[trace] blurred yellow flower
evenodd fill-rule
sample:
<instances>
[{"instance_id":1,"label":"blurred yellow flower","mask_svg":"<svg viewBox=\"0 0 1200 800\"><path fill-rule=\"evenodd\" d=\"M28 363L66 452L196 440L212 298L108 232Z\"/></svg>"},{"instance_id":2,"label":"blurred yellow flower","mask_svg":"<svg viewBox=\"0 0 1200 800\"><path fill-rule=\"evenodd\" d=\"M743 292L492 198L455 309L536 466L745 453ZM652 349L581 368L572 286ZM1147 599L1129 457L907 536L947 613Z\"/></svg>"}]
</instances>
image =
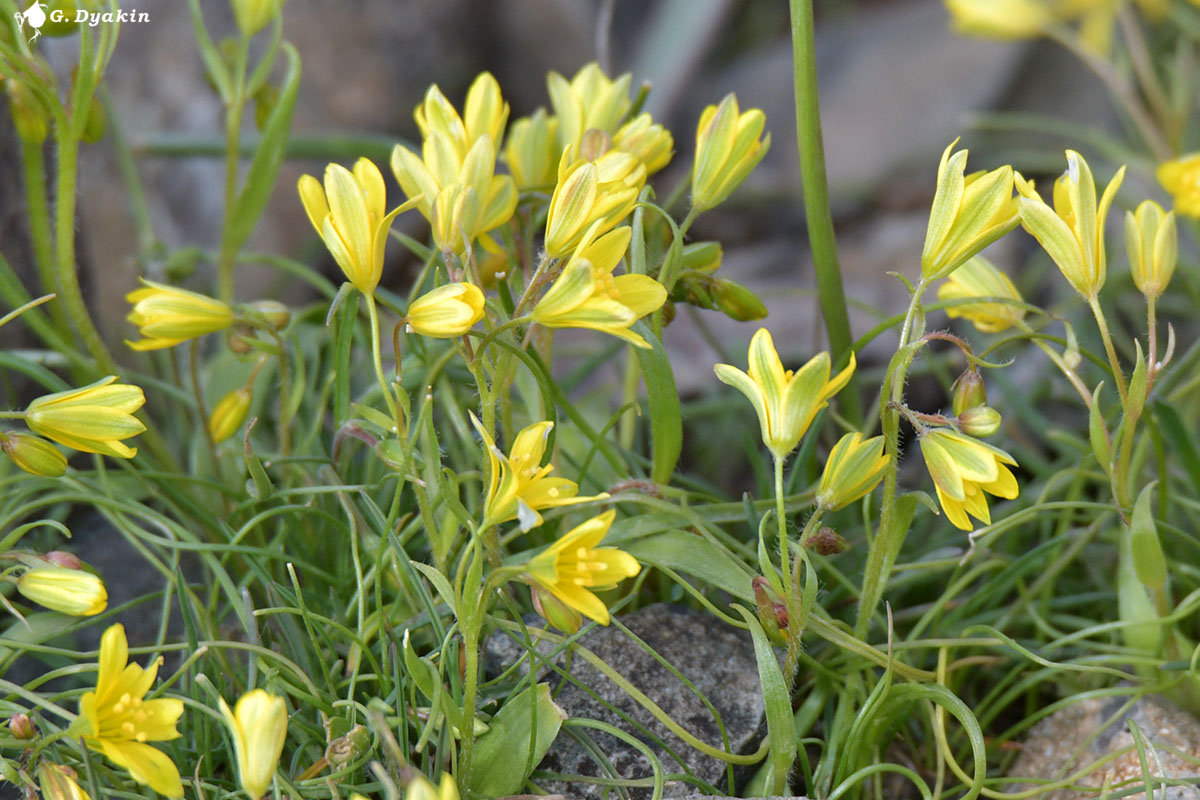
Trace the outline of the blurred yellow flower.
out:
<instances>
[{"instance_id":1,"label":"blurred yellow flower","mask_svg":"<svg viewBox=\"0 0 1200 800\"><path fill-rule=\"evenodd\" d=\"M947 280L938 290L938 299L942 301L975 298L1006 298L1018 302L1023 302L1021 295L1010 279L989 261L980 256L976 256L951 273ZM1020 324L1024 318L1025 312L1020 306L996 302L982 302L950 306L944 309L950 318L967 318L979 331L991 333L999 332Z\"/></svg>"},{"instance_id":2,"label":"blurred yellow flower","mask_svg":"<svg viewBox=\"0 0 1200 800\"><path fill-rule=\"evenodd\" d=\"M950 522L961 530L973 530L968 514L986 524L990 524L990 514L985 493L1009 500L1018 496L1018 484L1008 466L1016 466L1016 461L1004 451L949 428L930 428L919 433L921 451L930 474L934 482L938 499Z\"/></svg>"},{"instance_id":3,"label":"blurred yellow flower","mask_svg":"<svg viewBox=\"0 0 1200 800\"><path fill-rule=\"evenodd\" d=\"M1040 35L1046 25L1053 21L1053 16L1046 3L1039 0L944 0L950 16L953 29L960 34L991 38L1008 39L1030 38Z\"/></svg>"},{"instance_id":4,"label":"blurred yellow flower","mask_svg":"<svg viewBox=\"0 0 1200 800\"><path fill-rule=\"evenodd\" d=\"M824 510L838 510L868 494L882 479L890 459L883 454L884 437L878 436L863 441L860 433L854 432L841 437L828 456L815 498L818 507Z\"/></svg>"},{"instance_id":5,"label":"blurred yellow flower","mask_svg":"<svg viewBox=\"0 0 1200 800\"><path fill-rule=\"evenodd\" d=\"M1162 295L1173 274L1177 262L1178 242L1175 211L1167 212L1153 200L1145 200L1132 212L1126 212L1125 228L1126 242L1133 279L1139 290L1148 297L1156 298Z\"/></svg>"},{"instance_id":6,"label":"blurred yellow flower","mask_svg":"<svg viewBox=\"0 0 1200 800\"><path fill-rule=\"evenodd\" d=\"M756 332L750 343L748 373L726 364L715 364L714 371L721 381L738 389L752 402L760 422L762 439L777 459L782 459L797 446L815 416L849 380L854 371L856 362L852 352L848 366L830 380L830 358L827 352L819 353L797 371L785 370L768 331L764 327Z\"/></svg>"},{"instance_id":7,"label":"blurred yellow flower","mask_svg":"<svg viewBox=\"0 0 1200 800\"><path fill-rule=\"evenodd\" d=\"M534 307L530 317L537 323L550 328L588 328L615 336L644 349L650 346L641 336L629 329L634 322L661 307L667 298L666 288L647 275L627 274L614 276L612 272L624 256L630 242L631 230L627 225L595 238L603 224L597 221L579 243L562 273Z\"/></svg>"},{"instance_id":8,"label":"blurred yellow flower","mask_svg":"<svg viewBox=\"0 0 1200 800\"><path fill-rule=\"evenodd\" d=\"M557 140L558 119L549 115L540 107L531 116L520 118L511 125L504 151L504 157L517 187L522 190L531 189L548 190L554 185L561 153Z\"/></svg>"},{"instance_id":9,"label":"blurred yellow flower","mask_svg":"<svg viewBox=\"0 0 1200 800\"><path fill-rule=\"evenodd\" d=\"M1023 186L1024 180L1007 165L991 171L964 175L968 151L962 150L951 154L957 139L943 151L939 165L936 191L931 210L921 262L922 278L928 282L945 277L988 245L1014 229L1020 221L1018 201L1013 196L1014 182Z\"/></svg>"},{"instance_id":10,"label":"blurred yellow flower","mask_svg":"<svg viewBox=\"0 0 1200 800\"><path fill-rule=\"evenodd\" d=\"M65 457L52 443L37 436L23 432L0 432L0 449L11 459L14 464L27 473L44 477L59 477L66 473L67 461Z\"/></svg>"},{"instance_id":11,"label":"blurred yellow flower","mask_svg":"<svg viewBox=\"0 0 1200 800\"><path fill-rule=\"evenodd\" d=\"M126 342L133 350L144 351L171 347L184 341L226 329L234 322L233 310L225 303L198 293L141 279L144 287L128 293L125 300L134 305L126 320L137 326L144 339L134 342Z\"/></svg>"},{"instance_id":12,"label":"blurred yellow flower","mask_svg":"<svg viewBox=\"0 0 1200 800\"><path fill-rule=\"evenodd\" d=\"M1094 179L1085 159L1075 151L1067 150L1068 170L1055 183L1053 196L1054 208L1050 208L1031 187L1023 188L1019 203L1022 224L1040 243L1072 286L1089 301L1094 301L1106 280L1106 259L1103 233L1107 212L1124 177L1125 167L1120 168L1106 187L1102 197L1097 204Z\"/></svg>"},{"instance_id":13,"label":"blurred yellow flower","mask_svg":"<svg viewBox=\"0 0 1200 800\"><path fill-rule=\"evenodd\" d=\"M213 408L210 414L208 423L209 431L214 443L220 443L236 434L246 419L252 402L252 393L248 387L239 387L229 392L221 398Z\"/></svg>"},{"instance_id":14,"label":"blurred yellow flower","mask_svg":"<svg viewBox=\"0 0 1200 800\"><path fill-rule=\"evenodd\" d=\"M615 519L615 511L610 510L577 526L528 563L527 572L530 578L564 604L603 625L609 624L610 616L607 607L590 589L603 590L613 587L623 579L637 575L640 571L640 566L634 557L616 548L597 548Z\"/></svg>"},{"instance_id":15,"label":"blurred yellow flower","mask_svg":"<svg viewBox=\"0 0 1200 800\"><path fill-rule=\"evenodd\" d=\"M543 421L526 426L517 434L507 456L500 450L475 416L471 413L471 420L482 439L489 457L488 483L481 529L515 519L519 520L521 530L526 531L542 524L541 509L606 499L609 495L603 492L594 496L577 496L579 486L569 479L549 477L554 468L552 464L542 465L548 435L553 426L553 422Z\"/></svg>"},{"instance_id":16,"label":"blurred yellow flower","mask_svg":"<svg viewBox=\"0 0 1200 800\"><path fill-rule=\"evenodd\" d=\"M137 386L115 383L116 377L110 376L85 387L42 396L31 402L24 413L25 422L33 432L76 450L124 458L135 457L137 450L124 444L121 440L140 434L146 427L132 415L145 403L143 391Z\"/></svg>"},{"instance_id":17,"label":"blurred yellow flower","mask_svg":"<svg viewBox=\"0 0 1200 800\"><path fill-rule=\"evenodd\" d=\"M285 0L230 0L237 25L242 34L247 37L253 36L260 31L280 14L282 6Z\"/></svg>"},{"instance_id":18,"label":"blurred yellow flower","mask_svg":"<svg viewBox=\"0 0 1200 800\"><path fill-rule=\"evenodd\" d=\"M482 290L470 283L460 282L447 284L436 288L416 299L409 307L405 319L410 332L437 338L449 338L464 335L484 316L485 299Z\"/></svg>"},{"instance_id":19,"label":"blurred yellow flower","mask_svg":"<svg viewBox=\"0 0 1200 800\"><path fill-rule=\"evenodd\" d=\"M74 616L92 616L106 610L108 597L104 583L98 576L82 570L59 567L38 567L25 571L17 581L18 591L26 598L54 611Z\"/></svg>"},{"instance_id":20,"label":"blurred yellow flower","mask_svg":"<svg viewBox=\"0 0 1200 800\"><path fill-rule=\"evenodd\" d=\"M585 133L594 129L612 135L631 107L628 95L631 79L629 72L612 81L594 61L580 69L569 82L557 72L550 72L547 79L547 88L558 123L558 147L572 159L579 157L578 149Z\"/></svg>"},{"instance_id":21,"label":"blurred yellow flower","mask_svg":"<svg viewBox=\"0 0 1200 800\"><path fill-rule=\"evenodd\" d=\"M504 129L509 113L509 106L502 98L500 88L494 77L488 72L483 72L476 77L468 91L462 118L436 85L430 87L423 102L416 108L414 116L424 139L436 132L442 134L454 145L460 161L465 158L470 149L481 136L488 135L494 143L502 142Z\"/></svg>"},{"instance_id":22,"label":"blurred yellow flower","mask_svg":"<svg viewBox=\"0 0 1200 800\"><path fill-rule=\"evenodd\" d=\"M1200 218L1200 152L1194 152L1159 165L1156 171L1157 180L1173 198L1174 210L1183 215Z\"/></svg>"},{"instance_id":23,"label":"blurred yellow flower","mask_svg":"<svg viewBox=\"0 0 1200 800\"><path fill-rule=\"evenodd\" d=\"M155 679L161 658L146 668L128 662L128 647L123 625L116 624L109 627L102 636L96 689L85 693L79 700L80 713L72 725L72 733L83 737L88 748L102 754L112 762L127 770L135 781L169 797L181 797L183 792L179 771L169 757L145 742L173 740L181 735L175 727L184 709L182 701L172 698L144 699Z\"/></svg>"},{"instance_id":24,"label":"blurred yellow flower","mask_svg":"<svg viewBox=\"0 0 1200 800\"><path fill-rule=\"evenodd\" d=\"M346 277L354 287L364 294L372 294L381 279L385 248L391 223L397 215L417 204L419 198L410 200L390 212L385 212L386 190L381 173L370 159L360 158L351 171L337 164L328 164L324 177L324 186L311 175L303 175L298 182L298 190L308 217Z\"/></svg>"},{"instance_id":25,"label":"blurred yellow flower","mask_svg":"<svg viewBox=\"0 0 1200 800\"><path fill-rule=\"evenodd\" d=\"M231 711L223 698L219 698L219 707L233 738L241 788L254 800L261 798L270 787L286 737L288 718L286 704L282 697L273 696L261 689L256 689L242 696Z\"/></svg>"},{"instance_id":26,"label":"blurred yellow flower","mask_svg":"<svg viewBox=\"0 0 1200 800\"><path fill-rule=\"evenodd\" d=\"M632 212L646 179L646 167L633 155L615 150L608 150L594 160L569 161L565 153L560 163L557 182L548 211L545 238L545 248L548 255L555 258L565 257L578 247L585 234L595 237L611 230Z\"/></svg>"},{"instance_id":27,"label":"blurred yellow flower","mask_svg":"<svg viewBox=\"0 0 1200 800\"><path fill-rule=\"evenodd\" d=\"M455 781L449 773L442 773L439 785L435 787L429 780L422 775L418 774L407 785L405 793L405 800L459 800L459 795Z\"/></svg>"},{"instance_id":28,"label":"blurred yellow flower","mask_svg":"<svg viewBox=\"0 0 1200 800\"><path fill-rule=\"evenodd\" d=\"M660 170L668 164L673 154L674 141L672 135L660 124L654 123L649 113L642 113L622 126L612 138L613 149L628 153L636 157L645 167L648 175Z\"/></svg>"},{"instance_id":29,"label":"blurred yellow flower","mask_svg":"<svg viewBox=\"0 0 1200 800\"><path fill-rule=\"evenodd\" d=\"M74 771L62 765L51 763L45 760L41 760L37 767L38 784L43 800L90 800L90 796L80 787L76 780Z\"/></svg>"},{"instance_id":30,"label":"blurred yellow flower","mask_svg":"<svg viewBox=\"0 0 1200 800\"><path fill-rule=\"evenodd\" d=\"M768 151L771 139L770 133L760 140L766 117L760 109L751 109L743 113L739 109L736 97L731 93L724 98L719 106L709 106L702 112L697 128L695 153L692 177L692 205L701 212L722 203L734 189L739 186Z\"/></svg>"}]
</instances>

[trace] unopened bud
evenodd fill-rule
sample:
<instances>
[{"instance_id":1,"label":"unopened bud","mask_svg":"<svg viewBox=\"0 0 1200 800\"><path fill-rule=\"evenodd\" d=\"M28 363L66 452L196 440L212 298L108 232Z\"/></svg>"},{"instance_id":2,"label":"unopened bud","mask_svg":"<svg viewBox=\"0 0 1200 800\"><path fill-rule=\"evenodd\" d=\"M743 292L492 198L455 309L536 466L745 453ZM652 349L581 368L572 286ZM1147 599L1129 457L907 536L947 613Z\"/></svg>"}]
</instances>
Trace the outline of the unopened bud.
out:
<instances>
[{"instance_id":1,"label":"unopened bud","mask_svg":"<svg viewBox=\"0 0 1200 800\"><path fill-rule=\"evenodd\" d=\"M99 577L85 571L55 567L30 569L21 575L17 583L18 591L26 598L50 609L74 616L90 616L101 613L107 606L107 594L105 586Z\"/></svg>"},{"instance_id":2,"label":"unopened bud","mask_svg":"<svg viewBox=\"0 0 1200 800\"><path fill-rule=\"evenodd\" d=\"M593 128L585 131L580 144L580 158L589 161L595 161L612 149L613 143L611 137L603 130Z\"/></svg>"},{"instance_id":3,"label":"unopened bud","mask_svg":"<svg viewBox=\"0 0 1200 800\"><path fill-rule=\"evenodd\" d=\"M44 800L88 800L89 795L77 784L75 771L65 765L53 764L43 760L37 767L39 788Z\"/></svg>"},{"instance_id":4,"label":"unopened bud","mask_svg":"<svg viewBox=\"0 0 1200 800\"><path fill-rule=\"evenodd\" d=\"M662 307L663 317L663 325L665 326L670 324L674 319L676 315L676 311L675 304L669 300L664 303Z\"/></svg>"},{"instance_id":5,"label":"unopened bud","mask_svg":"<svg viewBox=\"0 0 1200 800\"><path fill-rule=\"evenodd\" d=\"M34 475L48 477L60 477L65 473L67 465L66 457L49 441L30 433L13 432L0 434L0 448L21 470Z\"/></svg>"},{"instance_id":6,"label":"unopened bud","mask_svg":"<svg viewBox=\"0 0 1200 800\"><path fill-rule=\"evenodd\" d=\"M535 610L551 625L566 633L575 633L579 628L582 621L580 613L564 603L551 593L538 586L534 586L531 593Z\"/></svg>"},{"instance_id":7,"label":"unopened bud","mask_svg":"<svg viewBox=\"0 0 1200 800\"><path fill-rule=\"evenodd\" d=\"M97 97L93 96L88 109L84 128L81 137L82 142L93 143L100 141L106 132L107 122L107 113L103 105Z\"/></svg>"},{"instance_id":8,"label":"unopened bud","mask_svg":"<svg viewBox=\"0 0 1200 800\"><path fill-rule=\"evenodd\" d=\"M250 408L252 397L251 391L243 386L226 394L214 407L209 419L209 430L214 443L220 443L233 436L239 430L246 419Z\"/></svg>"},{"instance_id":9,"label":"unopened bud","mask_svg":"<svg viewBox=\"0 0 1200 800\"><path fill-rule=\"evenodd\" d=\"M33 144L41 144L46 138L48 134L49 115L43 105L26 84L18 80L11 78L3 82L9 99L11 117L18 136L22 141Z\"/></svg>"},{"instance_id":10,"label":"unopened bud","mask_svg":"<svg viewBox=\"0 0 1200 800\"><path fill-rule=\"evenodd\" d=\"M247 37L252 37L279 15L284 0L230 0L237 24L243 35Z\"/></svg>"},{"instance_id":11,"label":"unopened bud","mask_svg":"<svg viewBox=\"0 0 1200 800\"><path fill-rule=\"evenodd\" d=\"M723 251L720 243L713 241L702 241L688 244L684 246L682 256L682 265L685 270L693 270L703 272L714 272L721 266L723 255Z\"/></svg>"},{"instance_id":12,"label":"unopened bud","mask_svg":"<svg viewBox=\"0 0 1200 800\"><path fill-rule=\"evenodd\" d=\"M369 733L363 725L357 725L344 735L330 741L325 752L325 757L331 768L336 771L350 763L369 750L371 742Z\"/></svg>"},{"instance_id":13,"label":"unopened bud","mask_svg":"<svg viewBox=\"0 0 1200 800\"><path fill-rule=\"evenodd\" d=\"M1002 421L1001 415L995 409L985 405L979 405L964 410L957 417L957 425L962 433L975 437L989 437L998 431Z\"/></svg>"},{"instance_id":14,"label":"unopened bud","mask_svg":"<svg viewBox=\"0 0 1200 800\"><path fill-rule=\"evenodd\" d=\"M8 727L15 738L24 740L33 739L36 735L36 731L29 716L24 713L16 713L9 720Z\"/></svg>"},{"instance_id":15,"label":"unopened bud","mask_svg":"<svg viewBox=\"0 0 1200 800\"><path fill-rule=\"evenodd\" d=\"M258 300L246 306L254 317L254 322L259 322L273 331L280 331L291 322L291 311L288 306L280 302L272 300Z\"/></svg>"},{"instance_id":16,"label":"unopened bud","mask_svg":"<svg viewBox=\"0 0 1200 800\"><path fill-rule=\"evenodd\" d=\"M751 321L761 319L767 316L767 309L760 299L747 288L729 280L719 279L711 285L712 296L718 308L729 317L738 321Z\"/></svg>"},{"instance_id":17,"label":"unopened bud","mask_svg":"<svg viewBox=\"0 0 1200 800\"><path fill-rule=\"evenodd\" d=\"M228 345L231 351L239 355L245 355L253 351L255 345L246 337L253 337L254 333L252 328L248 325L237 323L230 330L227 340Z\"/></svg>"},{"instance_id":18,"label":"unopened bud","mask_svg":"<svg viewBox=\"0 0 1200 800\"><path fill-rule=\"evenodd\" d=\"M777 644L785 643L785 635L781 632L787 629L789 618L785 604L779 601L770 587L769 581L765 577L757 576L752 579L752 588L754 592L757 616L764 630L772 641Z\"/></svg>"},{"instance_id":19,"label":"unopened bud","mask_svg":"<svg viewBox=\"0 0 1200 800\"><path fill-rule=\"evenodd\" d=\"M955 381L951 388L953 393L952 404L953 413L957 416L962 414L966 409L987 404L986 389L982 377L977 370L972 367L963 372Z\"/></svg>"},{"instance_id":20,"label":"unopened bud","mask_svg":"<svg viewBox=\"0 0 1200 800\"><path fill-rule=\"evenodd\" d=\"M44 555L45 560L56 566L68 569L80 570L84 568L84 564L78 557L71 553L64 551L50 551Z\"/></svg>"},{"instance_id":21,"label":"unopened bud","mask_svg":"<svg viewBox=\"0 0 1200 800\"><path fill-rule=\"evenodd\" d=\"M805 547L809 550L823 556L836 555L841 553L848 549L848 545L845 539L830 527L822 526L806 540Z\"/></svg>"}]
</instances>

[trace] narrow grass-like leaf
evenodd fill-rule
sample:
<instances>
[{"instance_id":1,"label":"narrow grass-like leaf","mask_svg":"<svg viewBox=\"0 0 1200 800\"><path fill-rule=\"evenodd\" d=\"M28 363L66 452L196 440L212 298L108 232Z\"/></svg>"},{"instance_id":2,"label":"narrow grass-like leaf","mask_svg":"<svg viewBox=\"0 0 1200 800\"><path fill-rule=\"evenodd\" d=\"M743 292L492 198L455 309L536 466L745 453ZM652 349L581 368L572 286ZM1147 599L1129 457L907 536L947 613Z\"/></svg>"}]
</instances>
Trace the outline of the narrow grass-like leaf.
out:
<instances>
[{"instance_id":1,"label":"narrow grass-like leaf","mask_svg":"<svg viewBox=\"0 0 1200 800\"><path fill-rule=\"evenodd\" d=\"M650 344L650 349L634 348L646 386L652 440L652 462L651 479L660 484L669 484L682 449L683 427L679 395L669 357L661 341L653 335L645 321L640 321L632 327Z\"/></svg>"},{"instance_id":2,"label":"narrow grass-like leaf","mask_svg":"<svg viewBox=\"0 0 1200 800\"><path fill-rule=\"evenodd\" d=\"M768 758L772 769L771 794L778 796L789 796L788 775L796 757L798 747L790 697L785 680L775 654L758 620L752 612L740 605L734 607L747 623L752 636L764 700L770 746Z\"/></svg>"}]
</instances>

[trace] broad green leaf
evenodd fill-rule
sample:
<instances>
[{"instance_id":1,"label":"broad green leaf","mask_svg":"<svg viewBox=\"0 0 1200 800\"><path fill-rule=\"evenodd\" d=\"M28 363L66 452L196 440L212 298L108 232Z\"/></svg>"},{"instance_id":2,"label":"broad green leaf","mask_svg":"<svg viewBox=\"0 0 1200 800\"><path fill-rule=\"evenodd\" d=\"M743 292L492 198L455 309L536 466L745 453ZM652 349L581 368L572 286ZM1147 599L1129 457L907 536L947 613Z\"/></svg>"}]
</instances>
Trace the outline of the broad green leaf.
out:
<instances>
[{"instance_id":1,"label":"broad green leaf","mask_svg":"<svg viewBox=\"0 0 1200 800\"><path fill-rule=\"evenodd\" d=\"M517 794L525 784L533 770L546 754L567 715L551 698L549 684L540 683L523 691L509 699L490 722L488 731L476 740L466 784L471 795L480 798L495 798Z\"/></svg>"},{"instance_id":2,"label":"broad green leaf","mask_svg":"<svg viewBox=\"0 0 1200 800\"><path fill-rule=\"evenodd\" d=\"M673 530L660 534L649 536L621 546L642 563L670 568L674 571L686 573L749 603L754 602L751 580L753 576L728 552L698 535L681 530Z\"/></svg>"},{"instance_id":3,"label":"broad green leaf","mask_svg":"<svg viewBox=\"0 0 1200 800\"><path fill-rule=\"evenodd\" d=\"M797 755L797 739L789 692L774 651L754 614L738 604L736 609L747 623L752 636L764 700L770 746L768 758L772 768L772 794L778 796L789 796L788 775Z\"/></svg>"}]
</instances>

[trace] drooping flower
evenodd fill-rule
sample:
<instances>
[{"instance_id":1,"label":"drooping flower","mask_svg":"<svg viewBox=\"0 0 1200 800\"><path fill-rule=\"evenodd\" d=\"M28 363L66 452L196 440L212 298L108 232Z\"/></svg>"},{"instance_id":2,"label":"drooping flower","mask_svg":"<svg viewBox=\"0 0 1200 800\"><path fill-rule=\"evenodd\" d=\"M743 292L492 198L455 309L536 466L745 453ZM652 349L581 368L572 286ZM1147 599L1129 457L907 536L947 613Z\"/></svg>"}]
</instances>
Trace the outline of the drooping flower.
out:
<instances>
[{"instance_id":1,"label":"drooping flower","mask_svg":"<svg viewBox=\"0 0 1200 800\"><path fill-rule=\"evenodd\" d=\"M352 171L337 164L328 164L324 177L324 186L313 176L303 175L298 182L298 191L309 219L349 282L363 294L372 294L381 279L385 248L391 223L397 215L414 206L420 198L413 198L390 212L386 212L386 190L380 170L369 159L359 158Z\"/></svg>"},{"instance_id":2,"label":"drooping flower","mask_svg":"<svg viewBox=\"0 0 1200 800\"><path fill-rule=\"evenodd\" d=\"M1159 182L1172 197L1174 202L1174 210L1183 215L1193 217L1200 217L1200 152L1194 152L1160 164L1155 173Z\"/></svg>"},{"instance_id":3,"label":"drooping flower","mask_svg":"<svg viewBox=\"0 0 1200 800\"><path fill-rule=\"evenodd\" d=\"M597 221L580 242L562 273L535 306L531 314L535 322L549 328L588 328L615 336L644 349L650 346L641 336L629 329L634 322L661 307L667 298L666 289L650 276L637 274L612 275L613 270L624 256L631 238L631 228L625 226L595 238L602 225Z\"/></svg>"},{"instance_id":4,"label":"drooping flower","mask_svg":"<svg viewBox=\"0 0 1200 800\"><path fill-rule=\"evenodd\" d=\"M818 507L825 510L838 510L868 494L882 479L889 460L883 453L884 437L878 436L863 441L860 433L854 432L841 437L829 454L815 497Z\"/></svg>"},{"instance_id":5,"label":"drooping flower","mask_svg":"<svg viewBox=\"0 0 1200 800\"><path fill-rule=\"evenodd\" d=\"M88 748L100 753L117 765L127 770L135 781L169 797L182 797L183 791L178 768L166 754L145 742L168 741L181 736L176 727L184 707L182 701L174 698L144 699L156 677L161 658L145 668L128 663L128 647L123 625L116 624L109 627L102 636L96 689L83 694L79 703L80 713L72 727L73 734L82 736Z\"/></svg>"},{"instance_id":6,"label":"drooping flower","mask_svg":"<svg viewBox=\"0 0 1200 800\"><path fill-rule=\"evenodd\" d=\"M1031 187L1022 188L1019 202L1021 221L1026 230L1037 239L1075 290L1090 302L1096 298L1106 279L1106 257L1103 233L1108 210L1124 177L1125 167L1120 168L1106 187L1098 204L1094 179L1085 159L1078 152L1067 150L1068 171L1056 180L1053 193L1054 209L1050 208Z\"/></svg>"},{"instance_id":7,"label":"drooping flower","mask_svg":"<svg viewBox=\"0 0 1200 800\"><path fill-rule=\"evenodd\" d=\"M234 313L228 304L198 293L141 279L144 287L128 293L125 299L134 306L126 319L137 326L143 339L135 342L125 342L134 350L143 351L167 348L188 340L226 329L234 322Z\"/></svg>"},{"instance_id":8,"label":"drooping flower","mask_svg":"<svg viewBox=\"0 0 1200 800\"><path fill-rule=\"evenodd\" d=\"M607 607L590 589L602 590L613 587L623 579L637 575L640 571L640 564L632 556L616 548L597 548L615 519L615 511L610 510L577 526L529 562L526 572L533 581L567 606L604 625L609 624L610 616Z\"/></svg>"},{"instance_id":9,"label":"drooping flower","mask_svg":"<svg viewBox=\"0 0 1200 800\"><path fill-rule=\"evenodd\" d=\"M83 570L58 567L39 567L25 571L17 581L18 591L26 598L55 611L74 616L91 616L103 612L107 606L107 594L105 585L99 577Z\"/></svg>"},{"instance_id":10,"label":"drooping flower","mask_svg":"<svg viewBox=\"0 0 1200 800\"><path fill-rule=\"evenodd\" d=\"M286 737L288 717L286 704L282 697L273 696L261 689L256 689L242 696L231 711L223 698L219 698L219 707L233 738L241 788L254 800L262 797L270 787Z\"/></svg>"},{"instance_id":11,"label":"drooping flower","mask_svg":"<svg viewBox=\"0 0 1200 800\"><path fill-rule=\"evenodd\" d=\"M613 229L633 210L646 178L646 167L632 154L609 149L594 160L569 161L565 152L559 166L558 179L548 210L545 238L545 248L548 255L556 258L565 257L575 250L586 235L599 236Z\"/></svg>"},{"instance_id":12,"label":"drooping flower","mask_svg":"<svg viewBox=\"0 0 1200 800\"><path fill-rule=\"evenodd\" d=\"M943 301L958 299L983 298L1006 298L1021 303L1023 299L1013 282L989 261L979 255L962 265L952 273L938 291L938 299ZM1020 324L1024 317L1025 311L1021 306L996 302L981 302L949 306L945 310L949 318L967 318L979 331L991 333L999 332Z\"/></svg>"},{"instance_id":13,"label":"drooping flower","mask_svg":"<svg viewBox=\"0 0 1200 800\"><path fill-rule=\"evenodd\" d=\"M143 391L137 386L115 383L117 377L109 376L88 386L43 396L31 402L24 413L25 422L33 432L76 450L124 458L133 458L138 451L120 441L145 431L145 426L132 415L145 403Z\"/></svg>"},{"instance_id":14,"label":"drooping flower","mask_svg":"<svg viewBox=\"0 0 1200 800\"><path fill-rule=\"evenodd\" d=\"M922 278L930 282L948 275L987 246L1015 228L1021 219L1017 199L1013 197L1014 182L1022 186L1026 182L1007 165L991 171L964 175L968 151L962 150L951 154L957 139L943 151L939 165L936 191L931 210L921 262Z\"/></svg>"},{"instance_id":15,"label":"drooping flower","mask_svg":"<svg viewBox=\"0 0 1200 800\"><path fill-rule=\"evenodd\" d=\"M986 524L990 524L990 514L985 493L1007 499L1017 498L1019 488L1015 478L1008 466L1016 466L1016 462L1007 452L949 428L931 428L920 432L920 447L928 470L934 482L938 499L950 522L961 530L973 530L968 514Z\"/></svg>"},{"instance_id":16,"label":"drooping flower","mask_svg":"<svg viewBox=\"0 0 1200 800\"><path fill-rule=\"evenodd\" d=\"M1126 212L1125 227L1126 244L1133 278L1139 290L1148 297L1156 298L1162 295L1174 272L1178 254L1178 241L1175 212L1167 212L1153 200L1145 200L1133 212Z\"/></svg>"},{"instance_id":17,"label":"drooping flower","mask_svg":"<svg viewBox=\"0 0 1200 800\"><path fill-rule=\"evenodd\" d=\"M830 380L830 358L827 352L818 353L797 371L785 370L768 331L764 327L756 332L750 343L748 373L729 365L717 364L713 369L722 382L735 387L751 401L759 419L763 441L777 458L782 459L797 446L815 416L850 379L856 364L853 352L847 367Z\"/></svg>"},{"instance_id":18,"label":"drooping flower","mask_svg":"<svg viewBox=\"0 0 1200 800\"><path fill-rule=\"evenodd\" d=\"M736 97L731 93L724 98L719 106L708 106L702 113L697 127L695 155L692 178L692 204L697 210L704 211L724 201L733 190L738 187L769 150L771 138L770 133L760 140L766 117L760 109L751 109L743 113L739 109Z\"/></svg>"},{"instance_id":19,"label":"drooping flower","mask_svg":"<svg viewBox=\"0 0 1200 800\"><path fill-rule=\"evenodd\" d=\"M541 509L606 499L609 495L603 492L594 496L577 496L578 484L566 478L548 477L554 468L551 464L542 465L548 435L553 426L553 422L543 421L524 427L515 438L507 457L496 445L477 418L472 413L471 420L483 441L489 457L488 484L481 529L518 518L522 530L527 531L542 524Z\"/></svg>"},{"instance_id":20,"label":"drooping flower","mask_svg":"<svg viewBox=\"0 0 1200 800\"><path fill-rule=\"evenodd\" d=\"M436 288L418 298L409 306L406 318L409 332L436 338L449 338L464 335L484 316L485 299L482 291L473 284L460 282L447 284Z\"/></svg>"}]
</instances>

